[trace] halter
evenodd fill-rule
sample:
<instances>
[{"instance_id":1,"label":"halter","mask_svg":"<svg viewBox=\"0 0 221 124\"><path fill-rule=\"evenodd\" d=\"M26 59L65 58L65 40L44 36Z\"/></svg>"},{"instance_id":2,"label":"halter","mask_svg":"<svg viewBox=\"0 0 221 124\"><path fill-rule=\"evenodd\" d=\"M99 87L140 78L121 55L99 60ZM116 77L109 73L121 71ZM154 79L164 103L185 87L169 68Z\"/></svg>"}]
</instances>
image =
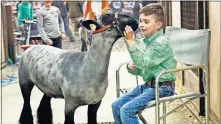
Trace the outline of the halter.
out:
<instances>
[{"instance_id":1,"label":"halter","mask_svg":"<svg viewBox=\"0 0 221 124\"><path fill-rule=\"evenodd\" d=\"M118 13L115 13L115 17L112 23L113 24L110 24L101 28L97 30L93 31L93 34L99 33L104 31L110 28L117 28L118 32L123 36L123 34L119 27Z\"/></svg>"}]
</instances>

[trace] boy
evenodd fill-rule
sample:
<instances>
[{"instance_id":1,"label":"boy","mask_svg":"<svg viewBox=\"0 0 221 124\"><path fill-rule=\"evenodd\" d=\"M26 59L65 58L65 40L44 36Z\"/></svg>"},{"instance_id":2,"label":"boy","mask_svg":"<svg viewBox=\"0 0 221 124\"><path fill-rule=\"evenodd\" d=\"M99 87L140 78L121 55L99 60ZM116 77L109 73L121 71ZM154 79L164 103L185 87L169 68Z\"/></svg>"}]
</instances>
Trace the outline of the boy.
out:
<instances>
[{"instance_id":1,"label":"boy","mask_svg":"<svg viewBox=\"0 0 221 124\"><path fill-rule=\"evenodd\" d=\"M17 12L18 10L17 19L18 23L17 21L18 30L20 31L24 31L26 27L24 25L22 21L25 20L32 20L33 18L32 6L30 2L27 0L23 0L20 4L19 3L17 8L18 8Z\"/></svg>"},{"instance_id":2,"label":"boy","mask_svg":"<svg viewBox=\"0 0 221 124\"><path fill-rule=\"evenodd\" d=\"M61 16L59 9L57 7L51 6L52 2L52 0L45 0L44 2L44 6L41 7L37 14L37 24L38 30L40 34L42 39L47 45L51 45L58 48L62 48L62 43L60 42L66 38L64 30L64 24L62 19Z\"/></svg>"},{"instance_id":3,"label":"boy","mask_svg":"<svg viewBox=\"0 0 221 124\"><path fill-rule=\"evenodd\" d=\"M155 86L154 88L155 79L159 73L163 70L168 69L172 69L176 67L176 61L172 52L171 45L170 47L169 39L165 35L162 28L164 19L164 11L162 6L158 3L152 3L154 4L149 4L145 6L140 10L139 17L139 26L141 33L145 38L141 40L134 39L133 31L131 27L127 26L125 27L124 36L128 44L128 50L133 61L127 65L128 72L135 75L140 75L146 83L138 86L130 92L129 92L122 96L112 103L112 108L113 114L116 124L139 124L136 114L147 106L149 102L155 99ZM174 87L173 82L175 81L175 77L174 73L170 73L163 75L160 79L160 88L159 92L161 97L170 96L174 94Z\"/></svg>"},{"instance_id":4,"label":"boy","mask_svg":"<svg viewBox=\"0 0 221 124\"><path fill-rule=\"evenodd\" d=\"M32 20L33 18L32 7L31 3L27 0L23 0L18 6L18 24L21 26L23 24L22 20L27 19L28 20Z\"/></svg>"}]
</instances>

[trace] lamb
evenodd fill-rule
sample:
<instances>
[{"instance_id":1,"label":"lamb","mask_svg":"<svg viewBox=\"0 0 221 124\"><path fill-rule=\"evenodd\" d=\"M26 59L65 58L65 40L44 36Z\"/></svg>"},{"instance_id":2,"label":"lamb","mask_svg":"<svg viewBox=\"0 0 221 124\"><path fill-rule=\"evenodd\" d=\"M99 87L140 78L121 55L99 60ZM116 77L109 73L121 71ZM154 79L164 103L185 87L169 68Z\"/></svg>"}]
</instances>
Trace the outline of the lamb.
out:
<instances>
[{"instance_id":1,"label":"lamb","mask_svg":"<svg viewBox=\"0 0 221 124\"><path fill-rule=\"evenodd\" d=\"M44 93L44 94L37 111L37 115L39 124L52 124L52 112L50 102L52 98L61 98L65 100L65 119L64 124L74 124L74 114L76 109L80 106L84 105L88 105L88 124L97 124L97 111L105 94L108 83L107 77L108 73L108 69L111 51L113 44L121 37L125 26L128 25L132 26L133 30L137 29L138 25L137 21L130 17L125 15L119 15L117 19L119 23L113 23L116 25L114 27L111 22L117 22L115 18L114 14L106 14L101 17L100 22L97 22L90 20L85 21L82 23L84 27L90 30L90 24L96 24L96 31L102 31L93 35L94 39L89 51L85 52L77 52L65 50L45 45L39 45L33 46L27 49L24 53L20 61L19 70L19 81L20 87L24 102L22 111L20 117L19 122L22 124L33 124L33 118L31 110L30 102L30 98L31 92L34 86L35 86ZM105 26L109 28L102 28L102 26Z\"/></svg>"}]
</instances>

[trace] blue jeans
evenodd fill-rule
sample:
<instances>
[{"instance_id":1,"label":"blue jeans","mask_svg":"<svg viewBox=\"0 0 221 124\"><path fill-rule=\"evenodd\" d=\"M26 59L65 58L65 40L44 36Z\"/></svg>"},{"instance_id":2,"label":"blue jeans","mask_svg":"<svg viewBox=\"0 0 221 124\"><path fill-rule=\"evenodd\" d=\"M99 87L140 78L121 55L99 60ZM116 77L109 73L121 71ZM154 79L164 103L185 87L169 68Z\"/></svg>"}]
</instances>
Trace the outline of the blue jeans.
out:
<instances>
[{"instance_id":1,"label":"blue jeans","mask_svg":"<svg viewBox=\"0 0 221 124\"><path fill-rule=\"evenodd\" d=\"M138 120L137 113L142 110L147 106L149 102L155 99L155 88L150 87L146 84L142 84L144 85L140 85L133 89L132 91L125 94L112 103L112 106L113 116L116 124L139 124ZM159 91L160 98L161 97L172 96L174 93L174 87L169 86L161 85Z\"/></svg>"},{"instance_id":2,"label":"blue jeans","mask_svg":"<svg viewBox=\"0 0 221 124\"><path fill-rule=\"evenodd\" d=\"M65 17L62 17L64 24L65 33L69 38L70 41L75 41L75 40L74 36L73 36L71 31L69 27L69 17L67 16L63 16Z\"/></svg>"}]
</instances>

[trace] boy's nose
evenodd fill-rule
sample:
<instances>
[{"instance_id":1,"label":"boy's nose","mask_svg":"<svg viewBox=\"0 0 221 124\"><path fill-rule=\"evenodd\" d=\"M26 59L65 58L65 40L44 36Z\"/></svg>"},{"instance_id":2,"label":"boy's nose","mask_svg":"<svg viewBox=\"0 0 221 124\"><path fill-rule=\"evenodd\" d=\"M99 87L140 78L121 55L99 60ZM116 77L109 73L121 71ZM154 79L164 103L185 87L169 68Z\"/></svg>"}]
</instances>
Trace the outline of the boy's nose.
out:
<instances>
[{"instance_id":1,"label":"boy's nose","mask_svg":"<svg viewBox=\"0 0 221 124\"><path fill-rule=\"evenodd\" d=\"M143 23L139 23L139 28L143 28L143 26L144 28Z\"/></svg>"}]
</instances>

